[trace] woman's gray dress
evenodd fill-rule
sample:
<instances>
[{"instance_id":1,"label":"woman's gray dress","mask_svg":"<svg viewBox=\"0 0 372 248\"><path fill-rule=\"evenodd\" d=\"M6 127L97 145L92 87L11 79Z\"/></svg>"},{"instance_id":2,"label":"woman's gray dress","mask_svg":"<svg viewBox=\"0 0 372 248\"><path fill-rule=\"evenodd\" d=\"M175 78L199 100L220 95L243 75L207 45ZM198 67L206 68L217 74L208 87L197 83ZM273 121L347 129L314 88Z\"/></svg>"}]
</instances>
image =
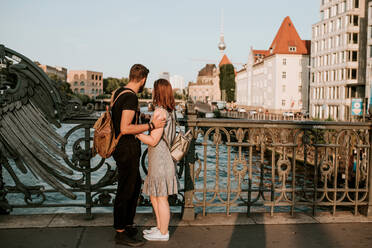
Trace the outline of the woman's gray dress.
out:
<instances>
[{"instance_id":1,"label":"woman's gray dress","mask_svg":"<svg viewBox=\"0 0 372 248\"><path fill-rule=\"evenodd\" d=\"M163 135L158 144L154 147L148 146L148 174L145 180L143 188L143 193L147 195L158 197L163 196L173 195L178 193L178 183L176 173L176 164L173 160L171 156L170 151L168 146L164 140L165 138L171 145L176 135L176 131L175 114L166 111L166 124L164 127Z\"/></svg>"}]
</instances>

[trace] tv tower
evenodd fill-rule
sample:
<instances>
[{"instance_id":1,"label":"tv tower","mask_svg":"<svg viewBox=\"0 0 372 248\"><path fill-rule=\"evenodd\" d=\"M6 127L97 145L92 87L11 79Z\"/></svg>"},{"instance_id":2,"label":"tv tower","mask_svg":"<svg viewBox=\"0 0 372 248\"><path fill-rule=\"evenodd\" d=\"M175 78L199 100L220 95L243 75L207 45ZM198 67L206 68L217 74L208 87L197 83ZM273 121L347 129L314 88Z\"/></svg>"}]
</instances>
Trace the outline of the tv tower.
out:
<instances>
[{"instance_id":1,"label":"tv tower","mask_svg":"<svg viewBox=\"0 0 372 248\"><path fill-rule=\"evenodd\" d=\"M221 9L221 19L220 30L221 28L220 33L220 42L218 44L218 48L221 52L222 56L224 53L225 48L226 50L226 46L224 40L223 22L223 9Z\"/></svg>"}]
</instances>

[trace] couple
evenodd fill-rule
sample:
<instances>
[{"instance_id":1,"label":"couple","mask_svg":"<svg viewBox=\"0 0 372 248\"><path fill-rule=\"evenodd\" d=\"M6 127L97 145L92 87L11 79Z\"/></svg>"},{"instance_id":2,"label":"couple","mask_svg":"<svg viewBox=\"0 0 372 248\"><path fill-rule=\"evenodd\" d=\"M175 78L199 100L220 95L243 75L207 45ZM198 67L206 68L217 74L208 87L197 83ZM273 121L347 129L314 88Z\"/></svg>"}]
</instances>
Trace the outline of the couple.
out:
<instances>
[{"instance_id":1,"label":"couple","mask_svg":"<svg viewBox=\"0 0 372 248\"><path fill-rule=\"evenodd\" d=\"M144 183L143 192L149 196L155 213L157 226L143 231L144 239L152 241L169 241L168 225L170 218L170 210L168 202L168 195L177 194L177 186L176 169L167 144L171 144L176 136L175 113L175 102L171 85L166 79L156 80L153 87L153 102L155 110L150 123L146 124L138 124L140 115L137 94L143 90L149 71L144 65L136 64L130 69L129 82L125 88L119 88L113 95L113 99L119 97L112 107L112 119L116 137L122 134L113 154L118 170L118 186L114 206L114 227L116 231L115 242L119 244L134 246L142 246L144 242L136 238L138 230L132 225L141 188L141 179L139 167L141 152L140 141L148 145L148 174ZM142 133L149 130L148 135ZM119 96L122 91L126 92Z\"/></svg>"}]
</instances>

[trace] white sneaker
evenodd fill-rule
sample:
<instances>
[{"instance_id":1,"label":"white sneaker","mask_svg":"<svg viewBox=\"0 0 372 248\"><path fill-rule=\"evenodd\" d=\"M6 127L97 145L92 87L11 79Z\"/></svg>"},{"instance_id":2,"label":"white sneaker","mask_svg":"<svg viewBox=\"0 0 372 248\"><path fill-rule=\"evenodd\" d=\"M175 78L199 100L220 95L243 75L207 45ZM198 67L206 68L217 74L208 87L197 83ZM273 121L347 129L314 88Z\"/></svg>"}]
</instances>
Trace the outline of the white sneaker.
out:
<instances>
[{"instance_id":1,"label":"white sneaker","mask_svg":"<svg viewBox=\"0 0 372 248\"><path fill-rule=\"evenodd\" d=\"M152 233L158 231L160 231L156 226L154 227L149 228L151 229L147 229L143 230L143 233L144 235Z\"/></svg>"},{"instance_id":2,"label":"white sneaker","mask_svg":"<svg viewBox=\"0 0 372 248\"><path fill-rule=\"evenodd\" d=\"M159 231L160 232L156 231L155 231L155 232L148 234L147 234L143 236L146 240L153 241L168 241L169 239L169 232L166 232L168 233L164 235Z\"/></svg>"}]
</instances>

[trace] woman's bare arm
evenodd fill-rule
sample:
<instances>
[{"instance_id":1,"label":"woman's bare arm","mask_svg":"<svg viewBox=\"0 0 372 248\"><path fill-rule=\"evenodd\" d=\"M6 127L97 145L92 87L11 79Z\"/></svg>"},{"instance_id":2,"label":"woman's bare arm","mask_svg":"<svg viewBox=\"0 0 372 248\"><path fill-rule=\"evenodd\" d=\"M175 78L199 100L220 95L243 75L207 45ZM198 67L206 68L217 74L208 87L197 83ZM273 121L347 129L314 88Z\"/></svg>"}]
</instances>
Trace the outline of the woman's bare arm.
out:
<instances>
[{"instance_id":1,"label":"woman's bare arm","mask_svg":"<svg viewBox=\"0 0 372 248\"><path fill-rule=\"evenodd\" d=\"M135 111L131 110L122 110L122 115L120 127L120 131L123 135L130 134L138 134L148 130L149 128L148 124L142 124L136 125L138 124L132 124L132 121L135 115ZM165 118L161 119L162 118L154 118L153 122L155 126L155 128L160 128L164 127L165 123Z\"/></svg>"},{"instance_id":2,"label":"woman's bare arm","mask_svg":"<svg viewBox=\"0 0 372 248\"><path fill-rule=\"evenodd\" d=\"M151 131L150 135L142 134L142 133L135 136L139 139L144 143L148 145L153 147L157 145L159 142L162 136L164 128L162 127L160 128L158 128ZM161 109L156 109L154 113L154 120L160 119L164 120L166 119L166 115L165 110Z\"/></svg>"}]
</instances>

